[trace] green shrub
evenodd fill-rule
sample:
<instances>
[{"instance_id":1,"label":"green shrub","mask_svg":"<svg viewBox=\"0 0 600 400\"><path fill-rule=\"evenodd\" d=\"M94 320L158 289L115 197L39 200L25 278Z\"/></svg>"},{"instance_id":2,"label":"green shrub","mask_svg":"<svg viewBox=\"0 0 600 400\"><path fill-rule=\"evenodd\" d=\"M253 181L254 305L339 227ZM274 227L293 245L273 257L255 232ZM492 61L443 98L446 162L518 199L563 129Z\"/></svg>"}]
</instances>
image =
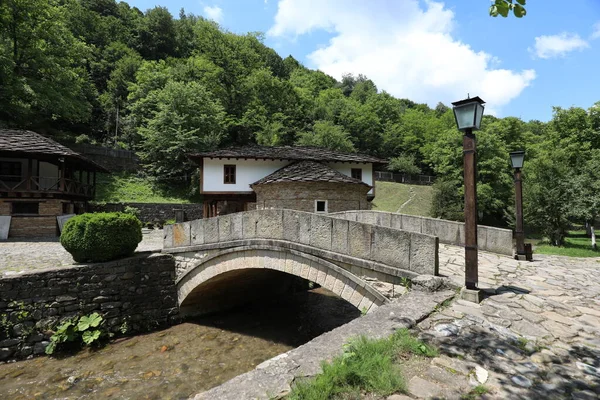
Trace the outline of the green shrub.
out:
<instances>
[{"instance_id":1,"label":"green shrub","mask_svg":"<svg viewBox=\"0 0 600 400\"><path fill-rule=\"evenodd\" d=\"M73 217L65 224L61 237L61 244L72 256L76 262L101 262L129 256L134 252L142 237L141 229L142 225L138 218L133 215L115 212L117 213L89 213Z\"/></svg>"}]
</instances>

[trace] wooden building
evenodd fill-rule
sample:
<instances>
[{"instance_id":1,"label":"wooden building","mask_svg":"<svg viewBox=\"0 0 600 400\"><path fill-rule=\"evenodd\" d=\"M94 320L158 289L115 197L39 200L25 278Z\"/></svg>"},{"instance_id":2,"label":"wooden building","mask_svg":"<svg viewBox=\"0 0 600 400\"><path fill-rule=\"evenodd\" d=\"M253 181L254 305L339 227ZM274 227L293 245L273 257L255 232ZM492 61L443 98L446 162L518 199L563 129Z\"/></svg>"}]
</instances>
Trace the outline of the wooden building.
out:
<instances>
[{"instance_id":1,"label":"wooden building","mask_svg":"<svg viewBox=\"0 0 600 400\"><path fill-rule=\"evenodd\" d=\"M104 168L55 141L35 132L22 130L0 129L0 220L4 224L9 223L8 237L28 237L55 236L59 234L57 219L59 215L84 213L88 202L94 198L97 172L108 172Z\"/></svg>"}]
</instances>

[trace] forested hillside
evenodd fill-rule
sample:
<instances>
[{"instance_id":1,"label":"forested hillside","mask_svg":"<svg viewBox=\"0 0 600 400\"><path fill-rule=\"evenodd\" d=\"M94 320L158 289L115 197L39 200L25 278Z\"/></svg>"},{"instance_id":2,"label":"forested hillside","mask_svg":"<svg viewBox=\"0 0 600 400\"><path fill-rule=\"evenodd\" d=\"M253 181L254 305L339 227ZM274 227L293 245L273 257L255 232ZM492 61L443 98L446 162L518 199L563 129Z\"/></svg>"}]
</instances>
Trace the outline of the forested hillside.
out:
<instances>
[{"instance_id":1,"label":"forested hillside","mask_svg":"<svg viewBox=\"0 0 600 400\"><path fill-rule=\"evenodd\" d=\"M0 125L28 128L53 135L63 141L93 142L136 150L146 166L145 172L170 184L188 185L195 170L184 154L235 144L301 144L364 152L393 160L392 167L400 171L438 175L432 215L460 219L462 214L462 140L450 108L440 103L435 108L391 96L366 77L347 75L339 81L321 72L307 69L291 56L283 58L264 44L261 33L234 34L221 29L216 23L181 11L176 19L163 6L144 11L115 0L3 0L0 5ZM482 223L510 225L513 185L508 152L522 148L528 151L525 171L528 224L549 226L549 213L554 214L548 232L562 231L570 218L593 219L598 209L600 157L600 108L599 103L587 110L579 108L556 109L550 123L486 116L478 133L479 207Z\"/></svg>"}]
</instances>

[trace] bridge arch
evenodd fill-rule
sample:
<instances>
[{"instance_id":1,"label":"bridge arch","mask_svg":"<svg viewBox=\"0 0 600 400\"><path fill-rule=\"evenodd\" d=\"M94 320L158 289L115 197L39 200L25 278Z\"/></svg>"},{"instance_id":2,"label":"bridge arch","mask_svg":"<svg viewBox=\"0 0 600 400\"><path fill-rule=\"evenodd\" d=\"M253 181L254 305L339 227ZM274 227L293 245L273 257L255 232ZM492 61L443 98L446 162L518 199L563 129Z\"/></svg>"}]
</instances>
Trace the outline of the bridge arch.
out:
<instances>
[{"instance_id":1,"label":"bridge arch","mask_svg":"<svg viewBox=\"0 0 600 400\"><path fill-rule=\"evenodd\" d=\"M213 311L227 306L228 302L243 301L250 292L248 288L253 287L255 291L270 291L285 290L282 277L298 277L317 283L350 303L363 312L368 312L389 301L388 299L362 279L331 262L307 253L293 249L270 245L258 244L226 248L210 255L199 255L190 262L186 272L178 278L177 285L179 303L182 314L195 314ZM224 288L232 289L227 295L222 292ZM203 305L204 309L196 309L200 303L209 303Z\"/></svg>"}]
</instances>

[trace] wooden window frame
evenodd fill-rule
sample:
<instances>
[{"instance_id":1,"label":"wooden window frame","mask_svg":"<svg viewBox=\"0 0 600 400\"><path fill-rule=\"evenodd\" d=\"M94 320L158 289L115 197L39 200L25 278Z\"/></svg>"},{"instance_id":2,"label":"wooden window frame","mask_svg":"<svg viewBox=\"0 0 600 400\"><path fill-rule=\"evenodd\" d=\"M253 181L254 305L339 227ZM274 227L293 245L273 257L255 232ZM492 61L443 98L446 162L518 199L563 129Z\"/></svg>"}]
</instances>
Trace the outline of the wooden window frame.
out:
<instances>
[{"instance_id":1,"label":"wooden window frame","mask_svg":"<svg viewBox=\"0 0 600 400\"><path fill-rule=\"evenodd\" d=\"M362 181L363 169L361 168L351 168L351 177ZM359 176L354 176L357 175Z\"/></svg>"},{"instance_id":2,"label":"wooden window frame","mask_svg":"<svg viewBox=\"0 0 600 400\"><path fill-rule=\"evenodd\" d=\"M8 161L0 160L0 175L2 180L6 182L20 182L23 178L23 167L22 162L18 161ZM9 172L5 174L3 170L4 168ZM18 170L18 174L14 172Z\"/></svg>"},{"instance_id":3,"label":"wooden window frame","mask_svg":"<svg viewBox=\"0 0 600 400\"><path fill-rule=\"evenodd\" d=\"M314 209L316 214L317 213L328 213L328 200L315 200ZM318 206L319 202L323 202L325 206L325 207L324 211L318 211Z\"/></svg>"},{"instance_id":4,"label":"wooden window frame","mask_svg":"<svg viewBox=\"0 0 600 400\"><path fill-rule=\"evenodd\" d=\"M224 184L236 184L236 165L234 164L225 164L224 167L224 181L223 179Z\"/></svg>"}]
</instances>

